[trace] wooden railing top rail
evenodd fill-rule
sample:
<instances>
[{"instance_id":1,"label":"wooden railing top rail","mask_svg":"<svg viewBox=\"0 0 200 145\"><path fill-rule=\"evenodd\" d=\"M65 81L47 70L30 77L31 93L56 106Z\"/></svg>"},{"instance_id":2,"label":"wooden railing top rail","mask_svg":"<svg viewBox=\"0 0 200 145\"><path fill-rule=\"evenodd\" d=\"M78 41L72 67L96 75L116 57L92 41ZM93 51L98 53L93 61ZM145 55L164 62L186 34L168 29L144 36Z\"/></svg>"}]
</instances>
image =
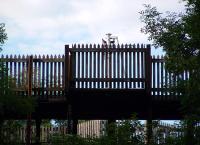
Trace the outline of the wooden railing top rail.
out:
<instances>
[{"instance_id":1,"label":"wooden railing top rail","mask_svg":"<svg viewBox=\"0 0 200 145\"><path fill-rule=\"evenodd\" d=\"M87 45L82 45L78 44L77 46L76 44L72 46L73 47L68 50L71 52L145 52L147 47L147 46L143 44L142 45L136 44L138 45L133 44L135 45L130 44L114 45L95 45L97 44L91 45L93 44Z\"/></svg>"},{"instance_id":2,"label":"wooden railing top rail","mask_svg":"<svg viewBox=\"0 0 200 145\"><path fill-rule=\"evenodd\" d=\"M22 55L5 55L7 56L1 55L0 60L4 62L27 62L30 56L33 56L33 62L64 62L64 60L65 56L63 55L41 55L43 56L39 55L38 56L36 55L26 55L28 56Z\"/></svg>"}]
</instances>

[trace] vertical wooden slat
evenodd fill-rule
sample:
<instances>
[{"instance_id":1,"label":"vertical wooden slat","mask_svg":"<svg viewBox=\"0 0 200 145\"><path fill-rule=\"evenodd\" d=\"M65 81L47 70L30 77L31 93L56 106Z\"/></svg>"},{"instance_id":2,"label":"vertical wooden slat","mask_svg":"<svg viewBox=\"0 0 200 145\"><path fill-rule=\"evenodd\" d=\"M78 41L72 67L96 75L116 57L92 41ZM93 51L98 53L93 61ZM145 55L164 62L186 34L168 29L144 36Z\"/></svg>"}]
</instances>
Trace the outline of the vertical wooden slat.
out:
<instances>
[{"instance_id":1,"label":"vertical wooden slat","mask_svg":"<svg viewBox=\"0 0 200 145\"><path fill-rule=\"evenodd\" d=\"M69 79L69 73L68 75L69 71L69 70L70 69L65 67L65 58L66 60L65 55L62 55L61 60L62 58L61 65L61 71L62 69L61 74L61 82L62 86L61 84L62 88L62 91L61 92L62 96L66 96L63 94L67 93L64 91L68 91L65 89L66 84L65 86L65 82L67 82L68 81L68 85L69 84L69 80L67 80L65 80L65 77L67 74ZM69 64L69 59L68 62ZM69 65L67 66L69 67ZM65 70L67 69L67 71Z\"/></svg>"},{"instance_id":2,"label":"vertical wooden slat","mask_svg":"<svg viewBox=\"0 0 200 145\"><path fill-rule=\"evenodd\" d=\"M160 65L158 64L160 64L158 60L157 63L157 70L156 68L157 72L157 91L158 89L157 94L159 97L160 95ZM157 59L159 59L159 56L157 56Z\"/></svg>"},{"instance_id":3,"label":"vertical wooden slat","mask_svg":"<svg viewBox=\"0 0 200 145\"><path fill-rule=\"evenodd\" d=\"M28 68L29 56L27 54L26 59L26 66L25 64L26 72L26 84L27 88L25 94L26 92L27 97L28 95Z\"/></svg>"},{"instance_id":4,"label":"vertical wooden slat","mask_svg":"<svg viewBox=\"0 0 200 145\"><path fill-rule=\"evenodd\" d=\"M125 88L128 89L128 80L127 82L128 78L128 54L127 50L125 50L124 54L125 52L124 56L125 62L125 71L124 69L125 73L125 80L126 80L125 84ZM126 43L125 47L126 48L124 49L128 49L128 45Z\"/></svg>"},{"instance_id":5,"label":"vertical wooden slat","mask_svg":"<svg viewBox=\"0 0 200 145\"><path fill-rule=\"evenodd\" d=\"M17 83L17 64L16 59L17 61L17 57L18 56L14 55L14 78L11 79L13 80L12 83L14 84L12 84L16 89L17 85L16 87ZM15 93L16 93L16 92L15 91Z\"/></svg>"},{"instance_id":6,"label":"vertical wooden slat","mask_svg":"<svg viewBox=\"0 0 200 145\"><path fill-rule=\"evenodd\" d=\"M17 73L18 74L17 81L18 86L16 87L20 88L18 87L22 88L21 81L21 74L22 76L21 71L21 62L19 60L18 64L18 68ZM21 56L19 55L17 59L21 60ZM21 92L17 92L20 93L17 95L22 95Z\"/></svg>"},{"instance_id":7,"label":"vertical wooden slat","mask_svg":"<svg viewBox=\"0 0 200 145\"><path fill-rule=\"evenodd\" d=\"M11 59L9 67L10 69L9 74L10 78L13 78L13 73L12 72L13 68L12 65L13 67L12 55L10 55L10 59Z\"/></svg>"},{"instance_id":8,"label":"vertical wooden slat","mask_svg":"<svg viewBox=\"0 0 200 145\"><path fill-rule=\"evenodd\" d=\"M101 79L100 78L101 74L99 73L102 71L101 68L101 60L100 62L101 58L101 54L100 50L101 50L100 46L98 43L97 50L98 50L97 55L97 78ZM97 88L100 88L100 84L101 84L98 80L97 84Z\"/></svg>"},{"instance_id":9,"label":"vertical wooden slat","mask_svg":"<svg viewBox=\"0 0 200 145\"><path fill-rule=\"evenodd\" d=\"M64 75L64 78L62 78L62 84L64 84L65 88L65 93L64 91L66 97L66 95L67 95L69 91L69 86L70 88L69 84L70 80L70 70L71 72L70 67L70 63L69 58L70 54L69 50L70 52L69 47L69 45L65 45L65 54L64 59L65 57L64 63L62 63L62 69L64 72L62 76ZM63 93L62 94L63 96Z\"/></svg>"},{"instance_id":10,"label":"vertical wooden slat","mask_svg":"<svg viewBox=\"0 0 200 145\"><path fill-rule=\"evenodd\" d=\"M33 93L34 91L34 96L36 96L37 80L37 62L34 61L33 64L34 64L33 69L33 86L34 90ZM37 59L37 56L35 55L34 59Z\"/></svg>"},{"instance_id":11,"label":"vertical wooden slat","mask_svg":"<svg viewBox=\"0 0 200 145\"><path fill-rule=\"evenodd\" d=\"M102 69L101 74L101 78L105 78L104 73L104 69L105 71L104 66L105 68L104 63L104 62L106 58L105 59L104 45L100 46L102 47L101 54L101 71ZM105 88L104 83L105 82L101 82L102 85L100 86L103 88Z\"/></svg>"},{"instance_id":12,"label":"vertical wooden slat","mask_svg":"<svg viewBox=\"0 0 200 145\"><path fill-rule=\"evenodd\" d=\"M128 78L130 79L132 75L132 52L129 51L128 54L129 59L129 63L128 68L129 66L129 70L128 75L129 73ZM129 86L130 90L132 87L132 83L133 82L129 81ZM129 43L129 49L133 48L132 47L131 43L130 45Z\"/></svg>"},{"instance_id":13,"label":"vertical wooden slat","mask_svg":"<svg viewBox=\"0 0 200 145\"><path fill-rule=\"evenodd\" d=\"M117 78L120 78L120 66L121 68L120 63L120 59L121 57L120 52L117 52ZM120 86L120 82L117 82L117 87L119 90ZM120 49L120 45L119 46L118 44L117 49Z\"/></svg>"},{"instance_id":14,"label":"vertical wooden slat","mask_svg":"<svg viewBox=\"0 0 200 145\"><path fill-rule=\"evenodd\" d=\"M46 64L46 77L45 75L46 79L46 90L47 88L46 94L47 100L49 97L49 87L50 89L49 84L49 57L47 54L46 61L47 59Z\"/></svg>"},{"instance_id":15,"label":"vertical wooden slat","mask_svg":"<svg viewBox=\"0 0 200 145\"><path fill-rule=\"evenodd\" d=\"M132 53L133 57L132 58L132 63L133 69L131 70L133 70L132 74L134 79L135 77L136 79L136 53L134 50ZM136 83L134 80L133 84L133 88L136 88ZM133 48L133 49L137 49L134 47L136 47L134 43Z\"/></svg>"},{"instance_id":16,"label":"vertical wooden slat","mask_svg":"<svg viewBox=\"0 0 200 145\"><path fill-rule=\"evenodd\" d=\"M164 89L163 85L164 81L163 82L164 76L164 71L163 73L164 69L163 61L161 60L160 65L161 63L160 68L161 66L161 75L160 80L161 78L160 82L161 86L161 95L163 98L163 89ZM161 59L164 59L163 58L163 56L161 56Z\"/></svg>"},{"instance_id":17,"label":"vertical wooden slat","mask_svg":"<svg viewBox=\"0 0 200 145\"><path fill-rule=\"evenodd\" d=\"M156 70L155 65L155 61L151 62L153 63L152 67L153 71L152 74L153 72L153 78L152 79L153 83L152 87L153 85L153 89L157 88L155 86L156 82L154 81L156 81L156 77L155 70ZM153 96L155 96L155 90L153 90ZM153 56L153 59L155 59L155 56Z\"/></svg>"},{"instance_id":18,"label":"vertical wooden slat","mask_svg":"<svg viewBox=\"0 0 200 145\"><path fill-rule=\"evenodd\" d=\"M88 62L89 52L88 53L89 49L88 51L89 47L88 49L88 44L86 44L86 66L85 67L86 71L85 69L86 78L90 78L88 76L88 70L89 66ZM86 84L86 88L89 88L88 85L89 84L87 80Z\"/></svg>"},{"instance_id":19,"label":"vertical wooden slat","mask_svg":"<svg viewBox=\"0 0 200 145\"><path fill-rule=\"evenodd\" d=\"M97 60L96 56L97 56L96 48L97 50L96 45L94 45L95 52L93 54L93 59L94 63L93 68L93 78L97 78L96 69L97 71L96 58ZM96 82L95 81L93 85L95 85L92 87L96 88Z\"/></svg>"},{"instance_id":20,"label":"vertical wooden slat","mask_svg":"<svg viewBox=\"0 0 200 145\"><path fill-rule=\"evenodd\" d=\"M76 52L71 52L70 61L70 76L71 82L70 80L71 84L70 82L70 88L74 89L76 87L75 84L75 80L74 80L76 73Z\"/></svg>"},{"instance_id":21,"label":"vertical wooden slat","mask_svg":"<svg viewBox=\"0 0 200 145\"><path fill-rule=\"evenodd\" d=\"M91 51L89 53L89 78L92 78L92 70L94 69L93 66L92 56L93 52ZM89 82L89 88L92 88L92 84L93 84L90 80ZM92 46L90 43L89 50L91 50L92 50Z\"/></svg>"},{"instance_id":22,"label":"vertical wooden slat","mask_svg":"<svg viewBox=\"0 0 200 145\"><path fill-rule=\"evenodd\" d=\"M113 67L113 78L116 78L116 55L117 53L115 51L111 53L113 53L113 63L112 61ZM116 88L116 82L114 80L113 84L113 88ZM115 46L114 49L116 49L116 46L114 45Z\"/></svg>"},{"instance_id":23,"label":"vertical wooden slat","mask_svg":"<svg viewBox=\"0 0 200 145\"><path fill-rule=\"evenodd\" d=\"M25 57L23 54L22 59L23 59L22 66L22 87L25 89L22 93L22 95L25 95L26 87L27 89L26 82L26 72L25 63L24 59L25 61ZM7 63L6 64L7 66Z\"/></svg>"},{"instance_id":24,"label":"vertical wooden slat","mask_svg":"<svg viewBox=\"0 0 200 145\"><path fill-rule=\"evenodd\" d=\"M140 66L141 62L140 61L140 54L142 53L138 51L137 54L137 78L141 78L141 77L140 68L141 70ZM137 82L137 87L140 88L140 82ZM140 48L139 44L137 44L137 48Z\"/></svg>"},{"instance_id":25,"label":"vertical wooden slat","mask_svg":"<svg viewBox=\"0 0 200 145\"><path fill-rule=\"evenodd\" d=\"M145 75L144 72L145 74L144 69L145 71L144 66L144 52L141 52L141 63L140 61L141 65L141 78L144 78ZM144 82L141 82L141 87L144 88ZM144 49L145 49L142 43L141 48Z\"/></svg>"},{"instance_id":26,"label":"vertical wooden slat","mask_svg":"<svg viewBox=\"0 0 200 145\"><path fill-rule=\"evenodd\" d=\"M40 97L41 93L41 57L39 54L38 61L39 59L38 64L38 94Z\"/></svg>"},{"instance_id":27,"label":"vertical wooden slat","mask_svg":"<svg viewBox=\"0 0 200 145\"><path fill-rule=\"evenodd\" d=\"M44 99L45 92L44 94L45 90L44 92L45 86L45 80L46 82L45 77L45 61L44 63L45 59L45 57L43 54L42 60L43 58L42 65L42 96Z\"/></svg>"},{"instance_id":28,"label":"vertical wooden slat","mask_svg":"<svg viewBox=\"0 0 200 145\"><path fill-rule=\"evenodd\" d=\"M84 53L82 52L78 52L77 64L78 70L77 69L78 78L83 78L84 76ZM82 81L77 82L79 83L78 86L79 88L83 88L84 86L84 82ZM82 47L83 50L84 46L82 45L83 46L79 45L78 44L78 48L80 51Z\"/></svg>"},{"instance_id":29,"label":"vertical wooden slat","mask_svg":"<svg viewBox=\"0 0 200 145\"><path fill-rule=\"evenodd\" d=\"M49 80L50 78L49 83L50 81L49 88L50 91L49 92L50 97L52 97L52 93L53 83L53 64L52 59L53 61L53 56L51 55L49 59L49 64L50 62L49 68L50 66L49 70L50 70L49 76L50 74Z\"/></svg>"},{"instance_id":30,"label":"vertical wooden slat","mask_svg":"<svg viewBox=\"0 0 200 145\"><path fill-rule=\"evenodd\" d=\"M125 71L124 58L124 52L122 52L124 51L120 52L121 58L121 65L120 63L121 67L121 78L124 78ZM124 82L123 81L119 83L121 83L121 88L124 88ZM124 49L124 45L122 43L121 48Z\"/></svg>"},{"instance_id":31,"label":"vertical wooden slat","mask_svg":"<svg viewBox=\"0 0 200 145\"><path fill-rule=\"evenodd\" d=\"M31 96L32 94L32 81L33 67L33 57L32 54L29 58L28 65L28 96Z\"/></svg>"},{"instance_id":32,"label":"vertical wooden slat","mask_svg":"<svg viewBox=\"0 0 200 145\"><path fill-rule=\"evenodd\" d=\"M111 88L112 88L112 82L110 81L112 77L112 56L113 52L110 50L112 49L109 49L108 53L109 63L109 67L108 65L109 69L109 75L108 79L109 77L108 87ZM111 46L109 47L111 48ZM112 47L113 47L113 46L112 45Z\"/></svg>"},{"instance_id":33,"label":"vertical wooden slat","mask_svg":"<svg viewBox=\"0 0 200 145\"><path fill-rule=\"evenodd\" d=\"M77 77L80 78L81 78L81 64L80 66L81 62L81 57L80 59L81 55L80 53L82 52L78 51L77 54L78 52L77 63ZM77 88L81 88L81 82L77 82ZM78 49L80 49L80 43L78 46Z\"/></svg>"},{"instance_id":34,"label":"vertical wooden slat","mask_svg":"<svg viewBox=\"0 0 200 145\"><path fill-rule=\"evenodd\" d=\"M58 80L57 75L58 68L57 67L57 63L58 59L56 55L55 55L53 59L55 60L54 65L54 78L53 83L54 83L53 87L54 89L53 93L55 93L52 95L57 96L57 92L58 94L57 89L58 88L57 85L58 87L57 80Z\"/></svg>"},{"instance_id":35,"label":"vertical wooden slat","mask_svg":"<svg viewBox=\"0 0 200 145\"><path fill-rule=\"evenodd\" d=\"M108 50L109 52L109 47L111 47L106 45L104 49L105 49L105 76L106 80L105 84L105 88L108 88L108 82L109 68L109 57L108 52L109 54Z\"/></svg>"},{"instance_id":36,"label":"vertical wooden slat","mask_svg":"<svg viewBox=\"0 0 200 145\"><path fill-rule=\"evenodd\" d=\"M80 78L84 78L85 76L85 53L83 52L81 53L82 59L82 65L81 63L82 67L81 71L83 71L81 73L82 77ZM86 87L85 86L85 82L84 81L80 83L82 83L82 88ZM83 44L81 48L84 49L84 45Z\"/></svg>"},{"instance_id":37,"label":"vertical wooden slat","mask_svg":"<svg viewBox=\"0 0 200 145\"><path fill-rule=\"evenodd\" d=\"M12 55L10 55L10 59L11 61L9 63L9 74L10 78L13 78L13 62L12 57L13 59ZM9 82L9 88L11 84ZM8 93L10 93L9 91Z\"/></svg>"},{"instance_id":38,"label":"vertical wooden slat","mask_svg":"<svg viewBox=\"0 0 200 145\"><path fill-rule=\"evenodd\" d=\"M61 59L61 57L62 56L58 55L58 61L59 59L58 64L58 88L59 92L58 90L58 96L60 96L61 82L61 61L60 63Z\"/></svg>"}]
</instances>

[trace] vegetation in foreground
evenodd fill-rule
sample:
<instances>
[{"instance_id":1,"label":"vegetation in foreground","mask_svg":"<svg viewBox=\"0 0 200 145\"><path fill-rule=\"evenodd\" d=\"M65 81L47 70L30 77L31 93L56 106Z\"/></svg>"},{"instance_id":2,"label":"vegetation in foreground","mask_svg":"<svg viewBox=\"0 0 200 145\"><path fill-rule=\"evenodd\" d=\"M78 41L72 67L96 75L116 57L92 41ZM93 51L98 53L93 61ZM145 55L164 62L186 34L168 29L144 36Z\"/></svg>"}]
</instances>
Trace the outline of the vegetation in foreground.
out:
<instances>
[{"instance_id":1,"label":"vegetation in foreground","mask_svg":"<svg viewBox=\"0 0 200 145\"><path fill-rule=\"evenodd\" d=\"M98 138L94 136L89 136L86 138L76 135L66 135L61 132L59 133L51 134L46 142L41 142L41 144L48 145L46 144L57 145L145 145L146 141L145 130L144 124L137 120L125 120L118 123L113 123L109 124L106 128L105 134ZM181 122L176 128L169 128L167 129L158 125L159 123L158 121L154 121L153 126L153 141L152 145L184 145L186 140L186 136L185 132L186 130L185 124ZM7 132L4 136L4 140L1 140L0 144L5 145L21 145L23 144L21 138L16 130L17 130L18 127L22 126L24 122L16 121L6 121L4 131L7 130ZM200 143L200 131L199 127L196 127L195 131L194 138L195 145L199 145ZM35 141L34 136L33 134L32 143L36 142Z\"/></svg>"}]
</instances>

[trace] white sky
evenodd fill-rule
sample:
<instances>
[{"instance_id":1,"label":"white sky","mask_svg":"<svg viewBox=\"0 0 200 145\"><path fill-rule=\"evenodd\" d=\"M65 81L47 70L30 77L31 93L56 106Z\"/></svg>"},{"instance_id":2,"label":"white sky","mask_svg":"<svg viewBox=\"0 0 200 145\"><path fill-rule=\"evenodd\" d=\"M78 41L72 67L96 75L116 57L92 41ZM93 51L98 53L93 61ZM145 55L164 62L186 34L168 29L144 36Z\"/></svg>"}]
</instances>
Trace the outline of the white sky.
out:
<instances>
[{"instance_id":1,"label":"white sky","mask_svg":"<svg viewBox=\"0 0 200 145\"><path fill-rule=\"evenodd\" d=\"M184 10L184 3L179 0L0 0L0 22L6 23L6 31L8 35L8 40L3 48L3 54L64 54L64 44L85 43L101 43L102 38L105 38L105 34L109 32L118 37L120 43L151 43L147 41L147 36L141 33L140 30L143 25L140 21L138 12L144 9L143 4L150 4L157 7L160 12L171 11L180 12ZM156 54L161 53L161 50L153 50L152 54Z\"/></svg>"}]
</instances>

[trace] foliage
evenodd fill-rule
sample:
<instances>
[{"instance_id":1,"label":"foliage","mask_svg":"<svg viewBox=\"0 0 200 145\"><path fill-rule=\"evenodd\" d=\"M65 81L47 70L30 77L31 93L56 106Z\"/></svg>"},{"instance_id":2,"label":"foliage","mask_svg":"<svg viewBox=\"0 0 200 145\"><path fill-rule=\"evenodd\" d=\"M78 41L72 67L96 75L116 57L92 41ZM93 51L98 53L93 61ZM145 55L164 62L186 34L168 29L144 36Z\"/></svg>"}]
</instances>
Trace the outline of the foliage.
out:
<instances>
[{"instance_id":1,"label":"foliage","mask_svg":"<svg viewBox=\"0 0 200 145\"><path fill-rule=\"evenodd\" d=\"M0 136L1 134L1 140L0 145L17 145L22 143L22 140L21 142L19 134L17 130L21 127L23 126L21 125L20 121L7 120L6 122L5 120L2 126L1 131L5 133L1 133Z\"/></svg>"},{"instance_id":2,"label":"foliage","mask_svg":"<svg viewBox=\"0 0 200 145\"><path fill-rule=\"evenodd\" d=\"M78 136L71 135L57 134L53 135L50 140L51 143L57 145L61 144L63 142L67 145L111 145L143 145L144 143L143 125L138 121L135 121L125 120L118 123L112 123L108 125L107 130L107 134L104 135L99 138L94 137L82 138Z\"/></svg>"},{"instance_id":3,"label":"foliage","mask_svg":"<svg viewBox=\"0 0 200 145\"><path fill-rule=\"evenodd\" d=\"M163 17L163 14L157 11L156 7L152 7L149 5L145 5L146 9L140 12L141 16L141 19L145 24L144 28L142 28L142 32L149 35L149 40L153 40L154 46L158 47L162 46L166 53L165 60L166 58L166 68L178 78L177 83L176 90L184 95L182 102L184 105L184 110L189 114L196 115L200 110L200 108L197 102L200 102L200 95L199 97L200 91L200 40L199 42L200 36L200 1L194 0L188 0L186 7L186 14L179 14L167 12ZM189 80L182 81L181 76L187 70L190 74Z\"/></svg>"},{"instance_id":4,"label":"foliage","mask_svg":"<svg viewBox=\"0 0 200 145\"><path fill-rule=\"evenodd\" d=\"M0 81L0 109L0 118L3 119L6 115L11 114L18 114L25 115L31 112L33 112L35 104L33 103L35 102L33 98L29 97L26 97L18 95L14 90L15 88L15 84L13 84L13 79L8 76L4 75L5 76L1 75L3 76ZM6 72L4 68L3 62L0 62L2 64L3 70L2 75L3 73L5 74Z\"/></svg>"},{"instance_id":5,"label":"foliage","mask_svg":"<svg viewBox=\"0 0 200 145\"><path fill-rule=\"evenodd\" d=\"M113 123L108 125L107 130L107 134L104 135L99 138L92 137L82 138L80 136L72 135L56 134L52 135L50 139L50 143L54 145L62 145L60 144L69 145L73 144L78 145L86 145L84 144L91 145L144 145L145 143L145 139L144 126L140 121L124 120L119 123ZM154 143L151 145L183 145L185 142L184 135L183 137L184 131L184 126L185 128L184 122L180 122L180 123L173 125L177 127L171 128L168 126L160 126L160 122L159 121L155 121L153 122L154 134ZM195 130L199 130L198 126ZM194 135L197 135L197 131L196 134ZM159 137L159 142L158 140Z\"/></svg>"},{"instance_id":6,"label":"foliage","mask_svg":"<svg viewBox=\"0 0 200 145\"><path fill-rule=\"evenodd\" d=\"M145 127L143 123L142 125L140 121L123 120L123 121L116 123L109 124L107 130L107 134L105 134L99 138L98 138L94 136L88 136L87 138L83 138L77 135L67 135L62 133L62 131L58 132L48 135L48 139L46 144L59 145L113 145L144 145L145 143ZM184 133L185 122L181 122L180 124L176 124L177 127L175 128L165 125L164 126L160 125L159 121L155 121L153 122L154 136L154 144L151 145L183 145L185 141L183 137ZM4 143L6 143L6 140L11 142L9 143L14 143L16 140L16 144L20 143L19 137L17 133L17 128L24 125L19 121L12 122L8 123L6 120L7 125L7 129L10 133L5 136L4 139ZM199 127L195 127L195 137L196 135L199 139ZM14 134L14 138L11 139L13 140L9 140L11 136L13 136ZM32 137L33 141L34 143L34 137L33 139ZM197 144L199 143L198 141Z\"/></svg>"},{"instance_id":7,"label":"foliage","mask_svg":"<svg viewBox=\"0 0 200 145\"><path fill-rule=\"evenodd\" d=\"M13 141L16 141L16 126L16 122L11 120L9 121L5 121L6 118L11 117L11 115L26 115L29 113L33 112L35 104L35 102L33 98L21 96L18 94L17 94L15 90L16 82L14 79L9 76L8 75L8 70L5 66L5 61L4 63L2 59L0 59L0 142L1 140L0 144L5 144L7 143L12 144ZM1 46L2 46L7 38L7 34L5 32L5 24L1 23L0 24L0 51L2 50ZM7 129L7 133L6 135L4 131L3 130ZM8 140L9 138L10 140L10 141Z\"/></svg>"},{"instance_id":8,"label":"foliage","mask_svg":"<svg viewBox=\"0 0 200 145\"><path fill-rule=\"evenodd\" d=\"M167 12L163 14L157 11L156 7L152 7L149 5L145 5L146 9L140 12L141 16L141 21L145 23L145 25L142 29L142 33L149 34L149 40L153 40L153 44L156 48L162 46L166 53L165 60L166 58L166 67L169 72L173 74L174 79L177 81L172 89L178 93L182 94L181 98L182 108L185 115L187 129L187 133L185 133L187 139L186 144L195 144L194 137L197 141L198 139L194 134L194 130L195 122L200 121L200 105L199 107L200 99L200 38L200 0L184 0L186 3L185 7L187 12L176 14L178 13ZM189 72L189 79L183 79L182 75L186 72Z\"/></svg>"},{"instance_id":9,"label":"foliage","mask_svg":"<svg viewBox=\"0 0 200 145\"><path fill-rule=\"evenodd\" d=\"M6 39L7 41L7 34L5 32L5 24L4 23L0 23L0 52L2 49L1 47L4 43Z\"/></svg>"}]
</instances>

